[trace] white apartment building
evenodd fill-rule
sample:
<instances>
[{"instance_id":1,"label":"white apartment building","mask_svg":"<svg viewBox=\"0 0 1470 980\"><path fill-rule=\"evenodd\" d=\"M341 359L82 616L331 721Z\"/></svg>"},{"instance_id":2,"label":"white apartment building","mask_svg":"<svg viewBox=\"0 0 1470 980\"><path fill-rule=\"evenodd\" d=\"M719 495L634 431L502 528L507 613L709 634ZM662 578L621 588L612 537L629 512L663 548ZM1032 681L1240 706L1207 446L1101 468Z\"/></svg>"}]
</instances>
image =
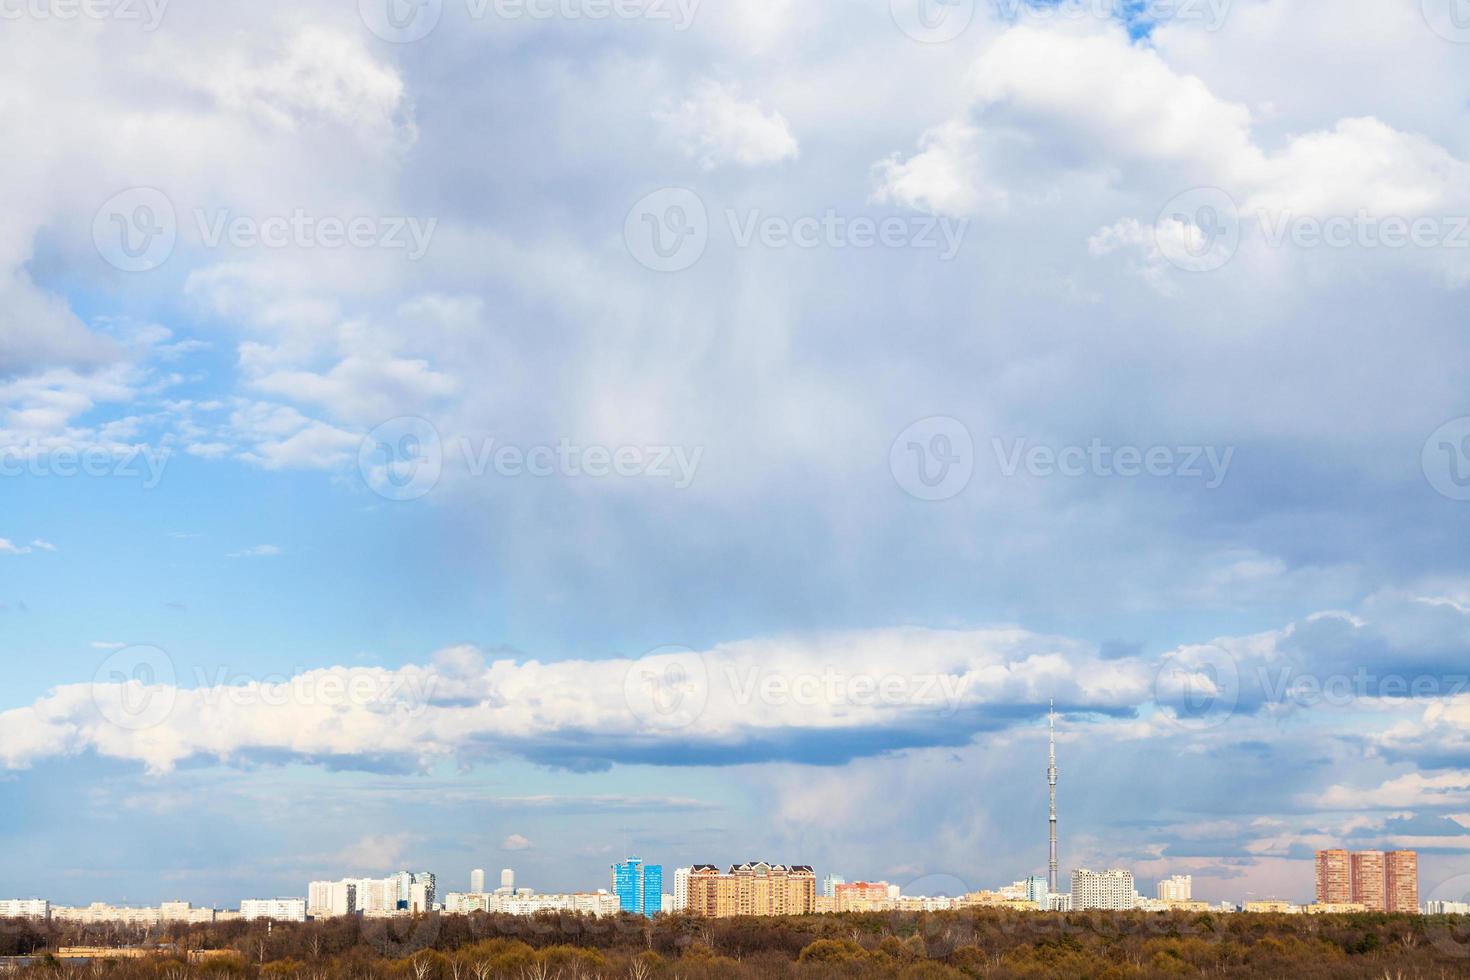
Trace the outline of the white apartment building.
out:
<instances>
[{"instance_id":1,"label":"white apartment building","mask_svg":"<svg viewBox=\"0 0 1470 980\"><path fill-rule=\"evenodd\" d=\"M159 908L138 908L114 906L104 903L93 903L85 908L53 907L51 911L52 921L76 922L84 924L117 923L132 925L155 926L161 923L161 914Z\"/></svg>"},{"instance_id":2,"label":"white apartment building","mask_svg":"<svg viewBox=\"0 0 1470 980\"><path fill-rule=\"evenodd\" d=\"M313 918L330 918L347 916L358 911L356 882L351 880L319 881L309 883L306 904L307 913Z\"/></svg>"},{"instance_id":3,"label":"white apartment building","mask_svg":"<svg viewBox=\"0 0 1470 980\"><path fill-rule=\"evenodd\" d=\"M277 899L245 900L241 902L240 914L242 919L249 921L260 919L270 919L281 921L305 922L307 917L307 900L292 898L279 898Z\"/></svg>"},{"instance_id":4,"label":"white apartment building","mask_svg":"<svg viewBox=\"0 0 1470 980\"><path fill-rule=\"evenodd\" d=\"M542 912L570 912L594 915L617 915L619 910L617 896L609 892L563 894L536 894L532 889L520 889L511 895L500 891L488 894L473 894L451 893L445 897L444 910L449 913L466 914L477 911L515 915L532 915Z\"/></svg>"},{"instance_id":5,"label":"white apartment building","mask_svg":"<svg viewBox=\"0 0 1470 980\"><path fill-rule=\"evenodd\" d=\"M671 911L676 913L685 911L688 907L688 896L691 867L683 867L675 869Z\"/></svg>"},{"instance_id":6,"label":"white apartment building","mask_svg":"<svg viewBox=\"0 0 1470 980\"><path fill-rule=\"evenodd\" d=\"M392 911L397 909L400 901L406 900L407 896L399 894L399 879L397 875L380 879L372 878L348 879L355 887L354 909L362 913Z\"/></svg>"},{"instance_id":7,"label":"white apartment building","mask_svg":"<svg viewBox=\"0 0 1470 980\"><path fill-rule=\"evenodd\" d=\"M1175 875L1157 883L1156 896L1160 901L1171 902L1186 902L1192 900L1192 875Z\"/></svg>"},{"instance_id":8,"label":"white apartment building","mask_svg":"<svg viewBox=\"0 0 1470 980\"><path fill-rule=\"evenodd\" d=\"M0 919L33 919L46 920L51 917L51 907L49 901L37 899L0 900Z\"/></svg>"},{"instance_id":9,"label":"white apartment building","mask_svg":"<svg viewBox=\"0 0 1470 980\"><path fill-rule=\"evenodd\" d=\"M1072 908L1077 911L1094 909L1109 910L1131 910L1134 906L1135 887L1132 872L1114 868L1099 873L1088 869L1075 869L1072 874Z\"/></svg>"},{"instance_id":10,"label":"white apartment building","mask_svg":"<svg viewBox=\"0 0 1470 980\"><path fill-rule=\"evenodd\" d=\"M216 921L217 913L215 909L195 908L188 902L175 901L162 903L159 910L161 923L212 924Z\"/></svg>"},{"instance_id":11,"label":"white apartment building","mask_svg":"<svg viewBox=\"0 0 1470 980\"><path fill-rule=\"evenodd\" d=\"M599 916L617 916L621 908L617 895L607 891L591 893L556 894L531 894L525 889L513 896L496 896L494 911L515 915L529 916L544 912L568 912Z\"/></svg>"},{"instance_id":12,"label":"white apartment building","mask_svg":"<svg viewBox=\"0 0 1470 980\"><path fill-rule=\"evenodd\" d=\"M501 871L500 882L500 891L507 893L515 893L514 881L515 876L513 869L506 868Z\"/></svg>"},{"instance_id":13,"label":"white apartment building","mask_svg":"<svg viewBox=\"0 0 1470 980\"><path fill-rule=\"evenodd\" d=\"M485 890L485 871L482 869L475 869L471 871L470 880L470 887L469 892L472 894L483 894Z\"/></svg>"},{"instance_id":14,"label":"white apartment building","mask_svg":"<svg viewBox=\"0 0 1470 980\"><path fill-rule=\"evenodd\" d=\"M1440 901L1427 901L1425 908L1425 915L1470 915L1470 902Z\"/></svg>"}]
</instances>

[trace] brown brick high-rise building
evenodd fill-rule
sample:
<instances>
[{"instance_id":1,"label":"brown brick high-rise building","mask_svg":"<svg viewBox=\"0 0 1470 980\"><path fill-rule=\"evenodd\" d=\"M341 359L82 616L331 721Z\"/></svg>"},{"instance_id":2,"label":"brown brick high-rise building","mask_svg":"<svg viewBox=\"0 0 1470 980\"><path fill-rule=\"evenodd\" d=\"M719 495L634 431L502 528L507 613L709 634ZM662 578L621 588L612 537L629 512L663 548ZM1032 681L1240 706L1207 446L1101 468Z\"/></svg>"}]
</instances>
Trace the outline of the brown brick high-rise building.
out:
<instances>
[{"instance_id":1,"label":"brown brick high-rise building","mask_svg":"<svg viewBox=\"0 0 1470 980\"><path fill-rule=\"evenodd\" d=\"M721 874L715 865L696 865L690 870L688 892L688 912L693 915L711 918L742 916L810 915L814 910L816 890L814 870L809 866L774 865L763 862L752 862L731 867L727 873Z\"/></svg>"},{"instance_id":2,"label":"brown brick high-rise building","mask_svg":"<svg viewBox=\"0 0 1470 980\"><path fill-rule=\"evenodd\" d=\"M1352 901L1361 904L1370 911L1387 911L1387 895L1385 865L1385 856L1383 852L1370 851L1353 853L1351 859Z\"/></svg>"},{"instance_id":3,"label":"brown brick high-rise building","mask_svg":"<svg viewBox=\"0 0 1470 980\"><path fill-rule=\"evenodd\" d=\"M1316 851L1316 902L1323 905L1358 904L1370 910L1413 914L1419 912L1417 853L1413 851L1370 851L1350 853L1344 849Z\"/></svg>"},{"instance_id":4,"label":"brown brick high-rise building","mask_svg":"<svg viewBox=\"0 0 1470 980\"><path fill-rule=\"evenodd\" d=\"M1334 849L1316 852L1316 901L1320 904L1346 904L1352 902L1352 878L1350 854L1345 850Z\"/></svg>"},{"instance_id":5,"label":"brown brick high-rise building","mask_svg":"<svg viewBox=\"0 0 1470 980\"><path fill-rule=\"evenodd\" d=\"M1387 911L1400 913L1415 914L1419 912L1419 898L1417 853L1413 851L1391 851L1386 854L1385 864L1386 874Z\"/></svg>"}]
</instances>

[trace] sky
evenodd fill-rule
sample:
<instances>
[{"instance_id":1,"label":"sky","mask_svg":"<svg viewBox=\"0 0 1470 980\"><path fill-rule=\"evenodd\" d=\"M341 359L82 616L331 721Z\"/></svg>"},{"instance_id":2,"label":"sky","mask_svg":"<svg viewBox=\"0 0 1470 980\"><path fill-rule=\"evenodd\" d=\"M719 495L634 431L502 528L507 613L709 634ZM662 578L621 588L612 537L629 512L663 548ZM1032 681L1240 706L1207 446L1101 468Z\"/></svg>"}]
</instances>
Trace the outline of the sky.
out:
<instances>
[{"instance_id":1,"label":"sky","mask_svg":"<svg viewBox=\"0 0 1470 980\"><path fill-rule=\"evenodd\" d=\"M1185 873L1208 901L1311 897L1314 848L1418 849L1424 899L1470 895L1470 321L1470 13L1460 0L950 0L258 0L13 1L0 3L0 127L8 134L0 229L0 727L0 897L235 906L241 898L304 895L307 881L415 868L467 889L470 869L515 867L519 883L543 891L606 888L608 864L632 854L668 867L761 859L950 895L1046 872L1046 711L1057 706L1061 870L1130 867L1142 884Z\"/></svg>"}]
</instances>

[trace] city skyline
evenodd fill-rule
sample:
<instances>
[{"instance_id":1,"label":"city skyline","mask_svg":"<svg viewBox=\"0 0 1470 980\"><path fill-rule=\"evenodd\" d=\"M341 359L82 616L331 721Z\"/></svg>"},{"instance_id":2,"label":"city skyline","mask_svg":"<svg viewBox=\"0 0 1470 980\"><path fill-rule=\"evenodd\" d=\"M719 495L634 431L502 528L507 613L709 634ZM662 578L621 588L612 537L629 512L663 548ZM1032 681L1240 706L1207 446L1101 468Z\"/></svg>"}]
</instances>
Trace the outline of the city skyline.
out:
<instances>
[{"instance_id":1,"label":"city skyline","mask_svg":"<svg viewBox=\"0 0 1470 980\"><path fill-rule=\"evenodd\" d=\"M514 868L506 867L499 872L499 885L493 893L486 891L484 868L467 870L468 892L439 887L434 873L399 871L384 879L353 877L312 882L301 906L302 916L316 918L399 910L414 914L438 910L454 913L494 910L485 904L465 903L466 896L534 896L534 890L517 891ZM1402 912L1420 909L1418 854L1413 851L1353 851L1330 849L1313 853L1313 901L1325 909L1337 906ZM673 865L675 875L665 880L662 865L633 857L611 865L608 889L565 888L548 894L560 900L553 908L571 908L570 896L599 894L610 895L611 905L578 907L606 915L613 909L648 916L684 907L715 909L751 907L752 898L708 891L690 899L690 880L704 888L700 875L720 874L718 866L705 864ZM1131 871L1111 867L1100 874L1080 865L1072 870L1069 891L1059 892L1056 724L1055 700L1047 701L1047 805L1048 827L1047 876L1024 878L1024 893L1030 901L1051 910L1131 909L1144 900ZM791 868L804 874L806 894L802 908L809 911L823 900L838 898L844 886L870 887L869 880L828 872L819 879L809 864ZM1155 882L1160 901L1191 901L1194 875L1173 873ZM915 881L960 886L955 894L939 891L939 897L957 898L987 889L970 887L951 875L924 874ZM788 898L755 900L755 907L787 909ZM1255 905L1306 906L1277 896ZM516 850L528 849L531 842L515 836L503 844ZM907 894L902 886L883 882L889 897ZM251 899L260 908L273 907L269 903L296 899ZM731 867L729 874L748 873L749 863ZM788 873L785 865L761 865L783 874ZM799 901L792 897L790 907L798 907Z\"/></svg>"},{"instance_id":2,"label":"city skyline","mask_svg":"<svg viewBox=\"0 0 1470 980\"><path fill-rule=\"evenodd\" d=\"M1310 900L1318 850L1419 854L1423 901L1470 896L1470 441L1470 150L1467 0L850 0L469 0L0 0L0 128L9 136L0 233L0 662L0 893L81 902L221 904L409 870L517 872L548 895L606 886L610 865L637 855L663 869L771 860L922 895L1007 888L1039 875L1061 895L1073 870L1128 870L1142 886L1186 874L1201 901Z\"/></svg>"}]
</instances>

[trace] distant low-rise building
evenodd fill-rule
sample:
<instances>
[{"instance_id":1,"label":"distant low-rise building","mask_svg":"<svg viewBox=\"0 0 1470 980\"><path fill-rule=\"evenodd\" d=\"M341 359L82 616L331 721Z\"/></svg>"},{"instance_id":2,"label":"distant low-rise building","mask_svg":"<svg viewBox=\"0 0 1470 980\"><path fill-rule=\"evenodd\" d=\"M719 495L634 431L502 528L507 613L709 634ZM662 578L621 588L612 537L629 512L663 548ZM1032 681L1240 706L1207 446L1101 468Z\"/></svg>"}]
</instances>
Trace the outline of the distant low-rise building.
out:
<instances>
[{"instance_id":1,"label":"distant low-rise building","mask_svg":"<svg viewBox=\"0 0 1470 980\"><path fill-rule=\"evenodd\" d=\"M160 921L166 924L173 923L196 924L211 924L216 921L217 911L211 908L195 908L189 902L176 901L162 903L160 907Z\"/></svg>"},{"instance_id":2,"label":"distant low-rise building","mask_svg":"<svg viewBox=\"0 0 1470 980\"><path fill-rule=\"evenodd\" d=\"M0 900L0 919L22 919L45 920L51 918L51 907L49 901L38 899L15 899L13 900Z\"/></svg>"},{"instance_id":3,"label":"distant low-rise building","mask_svg":"<svg viewBox=\"0 0 1470 980\"><path fill-rule=\"evenodd\" d=\"M1426 903L1424 911L1426 915L1470 915L1470 902L1445 901L1433 900Z\"/></svg>"},{"instance_id":4,"label":"distant low-rise building","mask_svg":"<svg viewBox=\"0 0 1470 980\"><path fill-rule=\"evenodd\" d=\"M245 900L241 902L240 917L247 921L266 919L285 921L305 922L307 917L307 900L298 898L267 899Z\"/></svg>"},{"instance_id":5,"label":"distant low-rise building","mask_svg":"<svg viewBox=\"0 0 1470 980\"><path fill-rule=\"evenodd\" d=\"M1298 914L1302 912L1302 907L1295 903L1278 899L1266 899L1246 902L1243 910L1248 913L1265 914Z\"/></svg>"},{"instance_id":6,"label":"distant low-rise building","mask_svg":"<svg viewBox=\"0 0 1470 980\"><path fill-rule=\"evenodd\" d=\"M53 907L51 916L54 921L74 922L84 924L118 923L130 925L155 926L162 922L160 908L140 908L116 906L104 903L93 903L83 908L61 907Z\"/></svg>"},{"instance_id":7,"label":"distant low-rise building","mask_svg":"<svg viewBox=\"0 0 1470 980\"><path fill-rule=\"evenodd\" d=\"M1303 906L1302 911L1306 914L1342 914L1359 913L1368 911L1367 907L1360 903L1349 902L1337 903L1327 903L1319 902Z\"/></svg>"},{"instance_id":8,"label":"distant low-rise building","mask_svg":"<svg viewBox=\"0 0 1470 980\"><path fill-rule=\"evenodd\" d=\"M833 889L837 912L862 912L883 911L887 909L889 900L889 886L887 882L867 882L860 881L837 884Z\"/></svg>"}]
</instances>

